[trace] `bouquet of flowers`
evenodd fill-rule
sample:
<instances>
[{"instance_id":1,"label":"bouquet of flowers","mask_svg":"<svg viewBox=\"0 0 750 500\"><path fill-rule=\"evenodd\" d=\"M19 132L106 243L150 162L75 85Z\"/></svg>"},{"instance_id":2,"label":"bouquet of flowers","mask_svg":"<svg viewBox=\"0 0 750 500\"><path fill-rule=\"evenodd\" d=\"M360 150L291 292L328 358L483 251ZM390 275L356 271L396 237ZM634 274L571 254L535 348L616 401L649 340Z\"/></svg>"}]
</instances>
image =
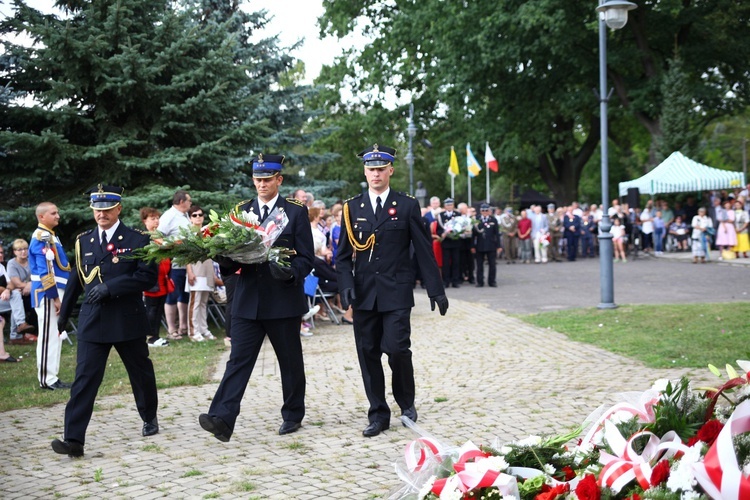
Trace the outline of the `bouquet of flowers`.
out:
<instances>
[{"instance_id":1,"label":"bouquet of flowers","mask_svg":"<svg viewBox=\"0 0 750 500\"><path fill-rule=\"evenodd\" d=\"M464 216L456 216L444 223L444 236L453 239L459 239L465 234L470 233L474 223L470 217Z\"/></svg>"},{"instance_id":2,"label":"bouquet of flowers","mask_svg":"<svg viewBox=\"0 0 750 500\"><path fill-rule=\"evenodd\" d=\"M693 389L686 378L676 381L659 380L644 393L624 395L623 401L605 411L595 412L582 427L564 435L551 437L531 436L519 442L478 447L469 442L457 449L445 447L432 437L425 436L407 445L404 457L396 465L396 471L406 484L391 495L390 499L494 499L549 500L652 499L667 500L720 499L743 500L750 496L750 361L738 361L742 376L729 364L726 368L728 379L717 388ZM719 369L709 365L714 375L721 376ZM574 441L587 428L585 436Z\"/></svg>"},{"instance_id":3,"label":"bouquet of flowers","mask_svg":"<svg viewBox=\"0 0 750 500\"><path fill-rule=\"evenodd\" d=\"M152 234L152 243L133 252L134 257L150 261L159 261L168 258L181 265L212 259L218 256L225 257L244 264L262 263L268 261L276 262L282 265L288 265L288 257L294 254L294 250L282 247L272 247L288 223L288 216L281 210L274 208L262 224L255 213L242 211L236 208L221 217L212 209L209 214L209 223L201 228L181 228L178 235L167 237L157 231Z\"/></svg>"}]
</instances>

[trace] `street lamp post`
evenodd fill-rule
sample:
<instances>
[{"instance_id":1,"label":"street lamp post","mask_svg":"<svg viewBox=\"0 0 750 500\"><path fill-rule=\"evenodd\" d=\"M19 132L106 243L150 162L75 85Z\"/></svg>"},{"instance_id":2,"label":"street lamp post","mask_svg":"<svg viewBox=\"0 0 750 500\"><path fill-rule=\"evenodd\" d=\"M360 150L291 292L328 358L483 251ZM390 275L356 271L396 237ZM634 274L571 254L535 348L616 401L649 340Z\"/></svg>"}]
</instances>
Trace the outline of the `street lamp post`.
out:
<instances>
[{"instance_id":1,"label":"street lamp post","mask_svg":"<svg viewBox=\"0 0 750 500\"><path fill-rule=\"evenodd\" d=\"M409 194L413 196L414 194L413 167L414 165L413 144L413 139L416 134L417 128L414 123L413 118L413 113L414 109L413 104L410 104L409 111L409 121L407 131L409 137L408 144L408 151L406 157L406 161L409 168Z\"/></svg>"},{"instance_id":2,"label":"street lamp post","mask_svg":"<svg viewBox=\"0 0 750 500\"><path fill-rule=\"evenodd\" d=\"M600 285L601 301L597 307L601 309L612 309L617 307L614 301L613 258L613 249L611 229L612 224L608 214L609 207L608 148L608 131L607 112L608 100L612 93L607 90L607 79L606 75L607 61L606 26L614 30L622 28L627 23L628 11L637 8L636 4L622 0L599 0L599 5L596 10L599 14L600 83L599 97L600 101L601 163L602 219L600 225L599 238L600 260Z\"/></svg>"}]
</instances>

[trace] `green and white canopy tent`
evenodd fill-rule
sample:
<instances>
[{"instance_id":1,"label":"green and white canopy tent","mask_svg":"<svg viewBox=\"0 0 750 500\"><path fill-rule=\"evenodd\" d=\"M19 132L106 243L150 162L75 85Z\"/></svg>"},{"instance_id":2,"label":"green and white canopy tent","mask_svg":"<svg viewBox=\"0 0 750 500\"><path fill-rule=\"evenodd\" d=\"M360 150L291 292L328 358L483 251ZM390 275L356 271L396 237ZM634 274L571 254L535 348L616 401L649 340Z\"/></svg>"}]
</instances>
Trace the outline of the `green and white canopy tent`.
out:
<instances>
[{"instance_id":1,"label":"green and white canopy tent","mask_svg":"<svg viewBox=\"0 0 750 500\"><path fill-rule=\"evenodd\" d=\"M640 193L652 195L662 193L696 192L709 190L741 188L745 186L744 173L717 169L701 164L686 157L679 152L674 152L669 157L647 174L637 179L619 183L619 196L625 197L629 188L638 188Z\"/></svg>"}]
</instances>

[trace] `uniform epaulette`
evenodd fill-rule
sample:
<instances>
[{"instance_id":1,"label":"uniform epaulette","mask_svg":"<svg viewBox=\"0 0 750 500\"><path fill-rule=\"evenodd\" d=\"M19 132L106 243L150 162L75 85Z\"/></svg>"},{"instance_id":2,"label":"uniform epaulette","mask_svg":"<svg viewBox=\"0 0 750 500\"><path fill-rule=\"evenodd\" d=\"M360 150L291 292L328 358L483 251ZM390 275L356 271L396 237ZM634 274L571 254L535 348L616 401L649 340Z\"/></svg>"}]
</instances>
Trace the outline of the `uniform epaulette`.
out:
<instances>
[{"instance_id":1,"label":"uniform epaulette","mask_svg":"<svg viewBox=\"0 0 750 500\"><path fill-rule=\"evenodd\" d=\"M79 239L81 237L93 232L94 230L93 228L78 234L75 238L75 239Z\"/></svg>"},{"instance_id":2,"label":"uniform epaulette","mask_svg":"<svg viewBox=\"0 0 750 500\"><path fill-rule=\"evenodd\" d=\"M345 200L343 203L347 203L352 200L353 200L362 196L362 193L360 193L356 195L351 197L350 198Z\"/></svg>"},{"instance_id":3,"label":"uniform epaulette","mask_svg":"<svg viewBox=\"0 0 750 500\"><path fill-rule=\"evenodd\" d=\"M252 199L247 199L249 200L244 200L236 204L235 209L235 210L239 210L241 206L252 202L254 200Z\"/></svg>"},{"instance_id":4,"label":"uniform epaulette","mask_svg":"<svg viewBox=\"0 0 750 500\"><path fill-rule=\"evenodd\" d=\"M293 204L300 206L305 206L302 201L299 200L295 198L286 198L286 201Z\"/></svg>"},{"instance_id":5,"label":"uniform epaulette","mask_svg":"<svg viewBox=\"0 0 750 500\"><path fill-rule=\"evenodd\" d=\"M52 234L51 232L44 229L37 228L34 232L33 235L34 238L40 241L49 241Z\"/></svg>"},{"instance_id":6,"label":"uniform epaulette","mask_svg":"<svg viewBox=\"0 0 750 500\"><path fill-rule=\"evenodd\" d=\"M400 194L413 199L417 199L414 196L408 193L404 192L399 192L399 194Z\"/></svg>"},{"instance_id":7,"label":"uniform epaulette","mask_svg":"<svg viewBox=\"0 0 750 500\"><path fill-rule=\"evenodd\" d=\"M140 234L150 236L151 233L148 231L144 229L136 228L128 228Z\"/></svg>"}]
</instances>

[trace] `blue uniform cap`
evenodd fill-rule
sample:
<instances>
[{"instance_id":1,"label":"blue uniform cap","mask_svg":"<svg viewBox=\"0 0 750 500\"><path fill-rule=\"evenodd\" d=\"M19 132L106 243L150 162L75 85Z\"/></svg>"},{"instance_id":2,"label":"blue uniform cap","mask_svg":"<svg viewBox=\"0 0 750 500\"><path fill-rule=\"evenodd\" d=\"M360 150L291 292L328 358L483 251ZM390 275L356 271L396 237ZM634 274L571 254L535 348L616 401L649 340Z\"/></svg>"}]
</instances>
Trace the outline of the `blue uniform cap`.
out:
<instances>
[{"instance_id":1,"label":"blue uniform cap","mask_svg":"<svg viewBox=\"0 0 750 500\"><path fill-rule=\"evenodd\" d=\"M449 204L454 204L454 199L453 199L449 197L449 198L444 199L443 203L444 205Z\"/></svg>"},{"instance_id":2,"label":"blue uniform cap","mask_svg":"<svg viewBox=\"0 0 750 500\"><path fill-rule=\"evenodd\" d=\"M252 160L252 169L254 178L268 178L273 177L281 173L285 156L281 155L270 155L258 154L257 158Z\"/></svg>"},{"instance_id":3,"label":"blue uniform cap","mask_svg":"<svg viewBox=\"0 0 750 500\"><path fill-rule=\"evenodd\" d=\"M480 206L480 210L488 210L490 209L490 205L486 203L482 203Z\"/></svg>"},{"instance_id":4,"label":"blue uniform cap","mask_svg":"<svg viewBox=\"0 0 750 500\"><path fill-rule=\"evenodd\" d=\"M120 204L124 188L117 186L110 186L99 184L97 186L88 190L85 194L90 197L90 208L97 210L108 210L114 208Z\"/></svg>"},{"instance_id":5,"label":"blue uniform cap","mask_svg":"<svg viewBox=\"0 0 750 500\"><path fill-rule=\"evenodd\" d=\"M371 147L366 149L357 155L363 162L365 168L382 168L388 166L392 166L395 160L396 150L392 148L384 146L380 146L375 144Z\"/></svg>"}]
</instances>

